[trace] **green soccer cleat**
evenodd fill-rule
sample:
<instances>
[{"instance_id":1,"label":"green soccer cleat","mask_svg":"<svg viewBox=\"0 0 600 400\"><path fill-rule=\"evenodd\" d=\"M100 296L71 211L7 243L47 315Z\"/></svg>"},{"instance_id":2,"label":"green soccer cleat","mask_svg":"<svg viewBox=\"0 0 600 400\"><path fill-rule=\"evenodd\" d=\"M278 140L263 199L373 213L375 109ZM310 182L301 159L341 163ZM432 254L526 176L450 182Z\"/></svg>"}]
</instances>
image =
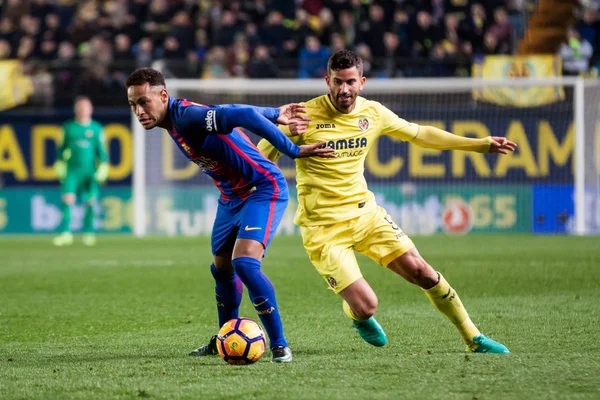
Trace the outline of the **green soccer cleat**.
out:
<instances>
[{"instance_id":1,"label":"green soccer cleat","mask_svg":"<svg viewBox=\"0 0 600 400\"><path fill-rule=\"evenodd\" d=\"M93 234L86 234L82 237L82 241L84 245L88 246L92 246L96 245L96 236Z\"/></svg>"},{"instance_id":2,"label":"green soccer cleat","mask_svg":"<svg viewBox=\"0 0 600 400\"><path fill-rule=\"evenodd\" d=\"M361 338L371 345L379 347L384 346L387 342L387 337L383 329L379 324L374 318L375 317L370 317L369 319L361 321L353 321L354 326L358 332Z\"/></svg>"},{"instance_id":3,"label":"green soccer cleat","mask_svg":"<svg viewBox=\"0 0 600 400\"><path fill-rule=\"evenodd\" d=\"M53 238L53 241L52 241L55 246L68 246L73 244L73 237L72 233L68 232L64 232Z\"/></svg>"},{"instance_id":4,"label":"green soccer cleat","mask_svg":"<svg viewBox=\"0 0 600 400\"><path fill-rule=\"evenodd\" d=\"M509 354L510 352L506 346L493 340L482 334L473 338L473 342L476 347L472 346L467 346L467 350L477 353L486 353L505 354Z\"/></svg>"},{"instance_id":5,"label":"green soccer cleat","mask_svg":"<svg viewBox=\"0 0 600 400\"><path fill-rule=\"evenodd\" d=\"M288 363L292 361L293 355L292 357L292 352L290 348L285 346L276 346L271 349L272 353L272 362L277 363Z\"/></svg>"}]
</instances>

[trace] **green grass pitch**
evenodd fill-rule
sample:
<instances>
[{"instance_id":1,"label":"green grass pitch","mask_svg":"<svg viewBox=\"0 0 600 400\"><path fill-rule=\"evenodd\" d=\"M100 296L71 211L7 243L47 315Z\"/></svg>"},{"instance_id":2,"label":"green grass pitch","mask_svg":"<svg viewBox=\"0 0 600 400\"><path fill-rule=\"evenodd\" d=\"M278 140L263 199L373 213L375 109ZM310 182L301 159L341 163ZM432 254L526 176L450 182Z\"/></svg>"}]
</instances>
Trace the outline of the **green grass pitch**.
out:
<instances>
[{"instance_id":1,"label":"green grass pitch","mask_svg":"<svg viewBox=\"0 0 600 400\"><path fill-rule=\"evenodd\" d=\"M364 274L379 296L378 319L388 334L389 344L377 349L361 341L342 311L340 299L330 292L309 262L298 237L277 237L273 242L263 268L275 285L288 339L294 352L294 362L288 365L272 364L269 353L252 366L229 366L218 357L188 358L187 352L204 343L217 330L208 238L155 238L139 240L124 236L100 237L96 248L86 248L78 243L67 249L52 248L49 237L0 238L0 399L134 399L139 398L196 399L600 399L600 241L592 237L473 235L460 237L435 236L414 238L424 257L445 275L460 295L473 320L483 332L507 345L512 352L510 356L467 354L458 335L449 322L435 310L420 290L365 258L359 258ZM240 315L258 320L245 293Z\"/></svg>"}]
</instances>

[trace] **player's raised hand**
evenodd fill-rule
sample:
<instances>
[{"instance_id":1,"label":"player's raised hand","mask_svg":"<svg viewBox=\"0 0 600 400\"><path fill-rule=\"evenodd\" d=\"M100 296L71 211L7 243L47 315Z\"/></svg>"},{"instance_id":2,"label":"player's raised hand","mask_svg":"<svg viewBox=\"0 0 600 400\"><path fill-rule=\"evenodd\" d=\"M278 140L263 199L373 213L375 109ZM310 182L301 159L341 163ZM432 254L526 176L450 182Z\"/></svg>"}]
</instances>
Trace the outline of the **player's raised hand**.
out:
<instances>
[{"instance_id":1,"label":"player's raised hand","mask_svg":"<svg viewBox=\"0 0 600 400\"><path fill-rule=\"evenodd\" d=\"M498 137L492 136L491 138L492 140L489 151L489 153L495 153L508 154L508 152L512 152L516 149L517 145L516 143L509 140L504 137Z\"/></svg>"},{"instance_id":2,"label":"player's raised hand","mask_svg":"<svg viewBox=\"0 0 600 400\"><path fill-rule=\"evenodd\" d=\"M279 107L279 112L280 114L277 120L277 123L283 125L299 124L306 121L306 124L311 120L310 117L306 116L306 107L304 104L296 103L291 103Z\"/></svg>"},{"instance_id":3,"label":"player's raised hand","mask_svg":"<svg viewBox=\"0 0 600 400\"><path fill-rule=\"evenodd\" d=\"M307 132L310 120L293 120L288 126L290 132L292 136L296 136L301 135Z\"/></svg>"},{"instance_id":4,"label":"player's raised hand","mask_svg":"<svg viewBox=\"0 0 600 400\"><path fill-rule=\"evenodd\" d=\"M327 142L320 142L315 144L303 145L299 146L300 150L298 157L299 158L317 156L325 158L335 158L336 156L334 149L326 146Z\"/></svg>"}]
</instances>

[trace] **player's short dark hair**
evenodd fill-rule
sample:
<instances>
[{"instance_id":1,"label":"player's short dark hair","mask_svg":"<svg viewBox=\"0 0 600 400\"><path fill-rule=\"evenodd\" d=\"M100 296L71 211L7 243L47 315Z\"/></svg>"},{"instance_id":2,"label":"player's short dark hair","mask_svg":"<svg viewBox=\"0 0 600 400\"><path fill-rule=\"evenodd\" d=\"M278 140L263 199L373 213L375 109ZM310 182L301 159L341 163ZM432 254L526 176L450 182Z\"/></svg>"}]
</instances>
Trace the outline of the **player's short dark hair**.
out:
<instances>
[{"instance_id":1,"label":"player's short dark hair","mask_svg":"<svg viewBox=\"0 0 600 400\"><path fill-rule=\"evenodd\" d=\"M361 77L363 73L363 61L361 57L356 53L352 51L348 50L338 50L329 58L328 63L327 70L329 75L333 71L339 71L345 69L356 67Z\"/></svg>"},{"instance_id":2,"label":"player's short dark hair","mask_svg":"<svg viewBox=\"0 0 600 400\"><path fill-rule=\"evenodd\" d=\"M139 68L130 74L126 81L126 87L142 85L147 83L151 86L166 86L165 81L163 74L159 71L151 68Z\"/></svg>"},{"instance_id":3,"label":"player's short dark hair","mask_svg":"<svg viewBox=\"0 0 600 400\"><path fill-rule=\"evenodd\" d=\"M74 104L76 104L81 101L83 101L85 100L90 102L91 104L91 98L89 96L83 95L77 95L74 100Z\"/></svg>"}]
</instances>

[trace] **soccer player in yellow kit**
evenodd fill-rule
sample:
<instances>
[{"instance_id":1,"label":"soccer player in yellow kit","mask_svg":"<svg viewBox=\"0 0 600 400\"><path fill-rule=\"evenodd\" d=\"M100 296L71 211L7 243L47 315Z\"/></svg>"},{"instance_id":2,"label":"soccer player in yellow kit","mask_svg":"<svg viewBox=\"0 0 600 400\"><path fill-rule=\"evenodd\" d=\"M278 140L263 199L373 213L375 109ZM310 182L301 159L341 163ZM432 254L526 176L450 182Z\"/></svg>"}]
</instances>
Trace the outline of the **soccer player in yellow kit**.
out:
<instances>
[{"instance_id":1,"label":"soccer player in yellow kit","mask_svg":"<svg viewBox=\"0 0 600 400\"><path fill-rule=\"evenodd\" d=\"M444 150L456 150L505 154L516 149L516 144L502 137L464 138L430 126L421 126L407 122L379 103L359 96L367 78L362 76L363 64L362 59L352 51L340 50L329 59L326 80L330 93L306 102L307 114L313 121L284 128L298 144L324 142L336 149L337 158L310 158L296 159L298 203L295 221L300 227L304 246L312 263L334 292L343 297L343 309L363 339L374 346L383 346L388 341L385 332L373 317L378 305L377 296L362 275L353 250L365 255L421 288L437 309L456 326L469 351L489 353L510 353L505 346L481 334L470 318L458 295L445 278L424 260L409 237L392 220L385 210L376 204L374 194L369 191L363 173L366 156L376 138L385 134L422 147ZM264 139L258 147L269 159L276 160L281 155Z\"/></svg>"}]
</instances>

